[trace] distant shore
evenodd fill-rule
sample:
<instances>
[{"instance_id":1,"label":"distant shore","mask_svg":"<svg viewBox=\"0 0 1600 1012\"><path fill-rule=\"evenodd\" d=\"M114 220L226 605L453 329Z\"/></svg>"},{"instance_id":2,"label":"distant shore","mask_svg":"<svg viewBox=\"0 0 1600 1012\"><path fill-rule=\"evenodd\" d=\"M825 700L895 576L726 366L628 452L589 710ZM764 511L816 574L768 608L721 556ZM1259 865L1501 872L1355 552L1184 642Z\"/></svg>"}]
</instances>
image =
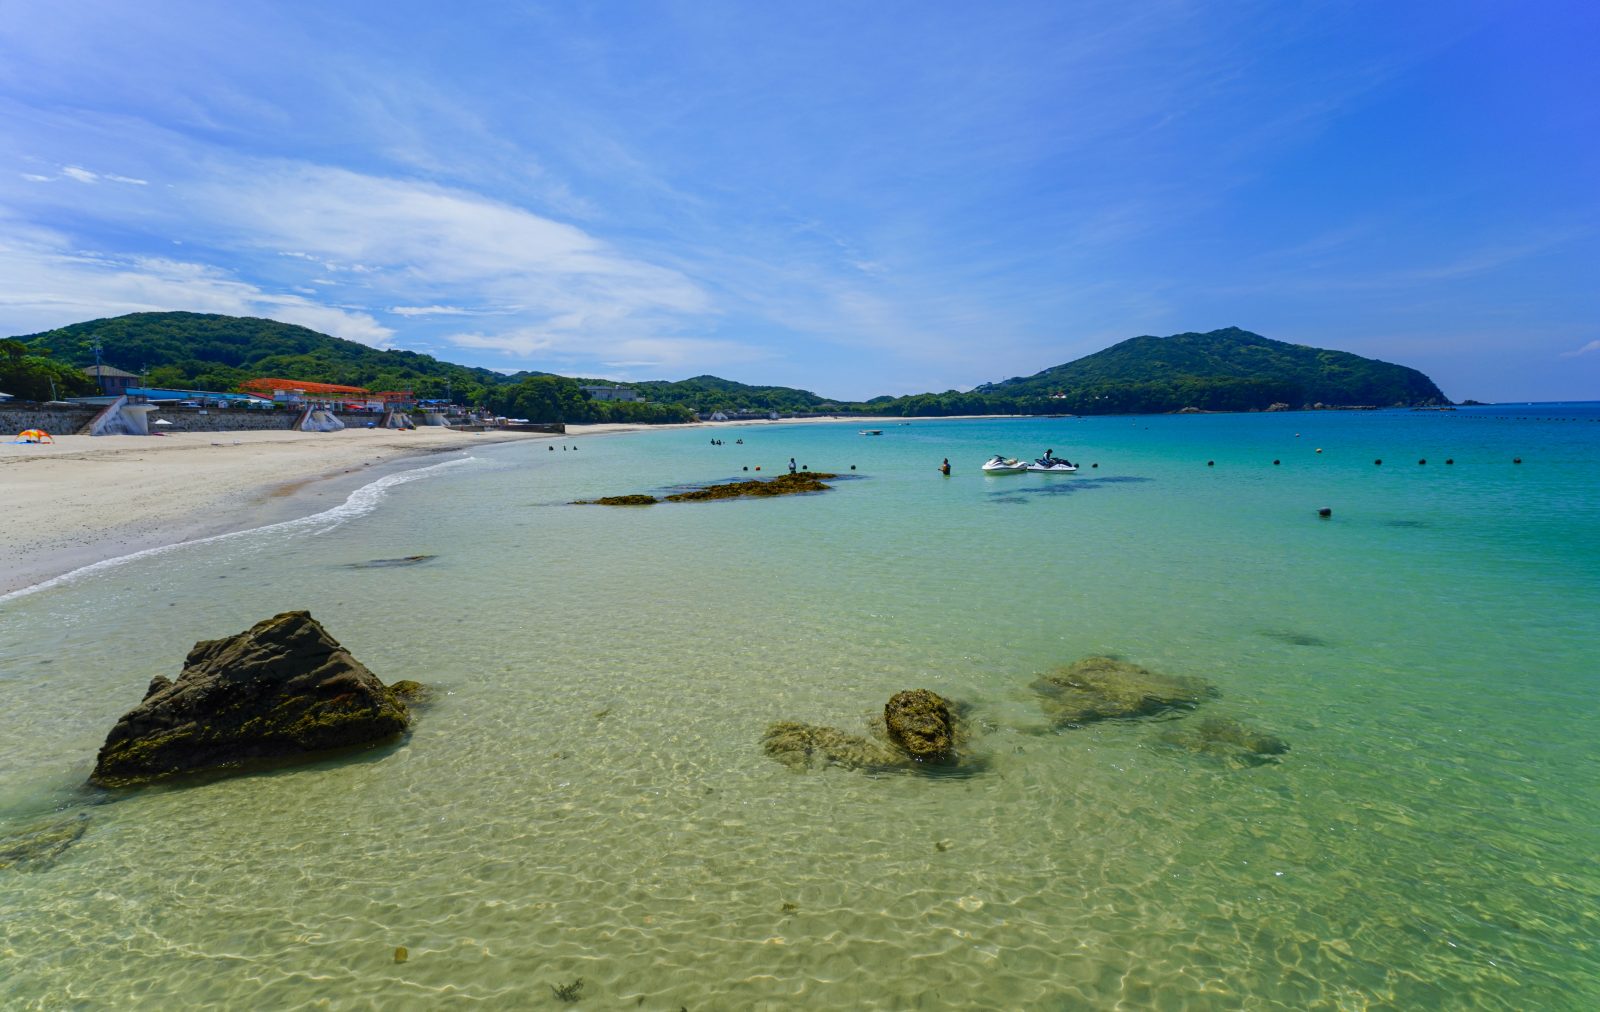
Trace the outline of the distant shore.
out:
<instances>
[{"instance_id":1,"label":"distant shore","mask_svg":"<svg viewBox=\"0 0 1600 1012\"><path fill-rule=\"evenodd\" d=\"M498 431L475 433L428 426L413 431L350 429L334 433L306 433L293 431L179 432L163 436L58 436L53 444L19 444L0 440L0 486L4 491L4 509L0 513L0 595L24 589L94 563L140 551L268 524L323 509L389 470L411 466L419 457L526 439L551 441L663 428L708 428L789 424L890 424L906 419L840 418L695 422L671 426L608 424L569 426L567 435Z\"/></svg>"}]
</instances>

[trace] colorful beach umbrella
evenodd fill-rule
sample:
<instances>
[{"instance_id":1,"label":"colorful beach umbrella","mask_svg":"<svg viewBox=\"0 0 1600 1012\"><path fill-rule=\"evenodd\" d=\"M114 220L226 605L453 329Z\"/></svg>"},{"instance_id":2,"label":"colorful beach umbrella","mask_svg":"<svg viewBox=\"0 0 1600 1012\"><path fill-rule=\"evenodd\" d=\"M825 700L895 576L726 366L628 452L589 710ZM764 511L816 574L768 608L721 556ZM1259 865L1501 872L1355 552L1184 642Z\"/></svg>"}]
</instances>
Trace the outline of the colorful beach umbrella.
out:
<instances>
[{"instance_id":1,"label":"colorful beach umbrella","mask_svg":"<svg viewBox=\"0 0 1600 1012\"><path fill-rule=\"evenodd\" d=\"M19 433L19 440L25 442L38 443L49 442L53 443L53 439L48 432L38 429L27 429Z\"/></svg>"}]
</instances>

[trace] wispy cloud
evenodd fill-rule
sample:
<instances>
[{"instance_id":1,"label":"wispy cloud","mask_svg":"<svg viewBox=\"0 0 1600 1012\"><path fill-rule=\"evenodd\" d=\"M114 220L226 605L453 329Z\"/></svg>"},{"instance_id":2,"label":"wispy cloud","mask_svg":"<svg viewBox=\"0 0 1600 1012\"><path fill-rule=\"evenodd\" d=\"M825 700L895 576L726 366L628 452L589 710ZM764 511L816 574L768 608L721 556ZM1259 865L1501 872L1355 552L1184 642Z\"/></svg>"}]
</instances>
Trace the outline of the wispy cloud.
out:
<instances>
[{"instance_id":1,"label":"wispy cloud","mask_svg":"<svg viewBox=\"0 0 1600 1012\"><path fill-rule=\"evenodd\" d=\"M1595 340L1589 342L1578 349L1561 353L1561 357L1574 357L1597 352L1600 352L1600 340Z\"/></svg>"}]
</instances>

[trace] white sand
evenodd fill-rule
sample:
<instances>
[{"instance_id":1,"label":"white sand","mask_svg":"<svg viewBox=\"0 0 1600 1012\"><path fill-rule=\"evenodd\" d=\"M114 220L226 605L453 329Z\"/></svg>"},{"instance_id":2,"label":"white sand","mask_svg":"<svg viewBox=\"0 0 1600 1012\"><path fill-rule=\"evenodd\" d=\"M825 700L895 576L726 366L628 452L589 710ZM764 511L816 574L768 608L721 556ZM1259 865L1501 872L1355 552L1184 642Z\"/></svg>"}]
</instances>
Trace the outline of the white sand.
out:
<instances>
[{"instance_id":1,"label":"white sand","mask_svg":"<svg viewBox=\"0 0 1600 1012\"><path fill-rule=\"evenodd\" d=\"M363 482L372 469L415 455L448 451L512 439L563 437L529 433L471 433L428 427L414 431L349 429L335 433L304 433L291 431L179 432L163 436L57 436L55 444L0 443L0 595L93 563L152 547L260 525L328 506L324 500L310 507L293 498L310 483L344 477Z\"/></svg>"}]
</instances>

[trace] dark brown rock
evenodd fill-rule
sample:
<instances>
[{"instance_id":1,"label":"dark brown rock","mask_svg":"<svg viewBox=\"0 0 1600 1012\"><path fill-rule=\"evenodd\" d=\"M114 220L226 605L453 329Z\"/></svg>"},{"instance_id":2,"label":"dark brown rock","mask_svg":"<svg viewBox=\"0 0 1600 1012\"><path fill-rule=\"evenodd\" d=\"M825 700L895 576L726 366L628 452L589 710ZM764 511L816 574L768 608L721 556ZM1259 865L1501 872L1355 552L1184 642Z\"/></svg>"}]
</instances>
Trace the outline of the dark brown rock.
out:
<instances>
[{"instance_id":1,"label":"dark brown rock","mask_svg":"<svg viewBox=\"0 0 1600 1012\"><path fill-rule=\"evenodd\" d=\"M899 692L889 700L884 711L885 726L889 739L917 762L942 763L953 760L954 731L949 702L925 688Z\"/></svg>"},{"instance_id":2,"label":"dark brown rock","mask_svg":"<svg viewBox=\"0 0 1600 1012\"><path fill-rule=\"evenodd\" d=\"M232 637L196 643L175 683L157 676L142 702L117 722L100 751L91 783L109 787L140 785L175 774L235 766L255 760L284 760L314 757L316 753L391 739L407 730L411 718L405 701L346 651L305 611L284 612Z\"/></svg>"}]
</instances>

